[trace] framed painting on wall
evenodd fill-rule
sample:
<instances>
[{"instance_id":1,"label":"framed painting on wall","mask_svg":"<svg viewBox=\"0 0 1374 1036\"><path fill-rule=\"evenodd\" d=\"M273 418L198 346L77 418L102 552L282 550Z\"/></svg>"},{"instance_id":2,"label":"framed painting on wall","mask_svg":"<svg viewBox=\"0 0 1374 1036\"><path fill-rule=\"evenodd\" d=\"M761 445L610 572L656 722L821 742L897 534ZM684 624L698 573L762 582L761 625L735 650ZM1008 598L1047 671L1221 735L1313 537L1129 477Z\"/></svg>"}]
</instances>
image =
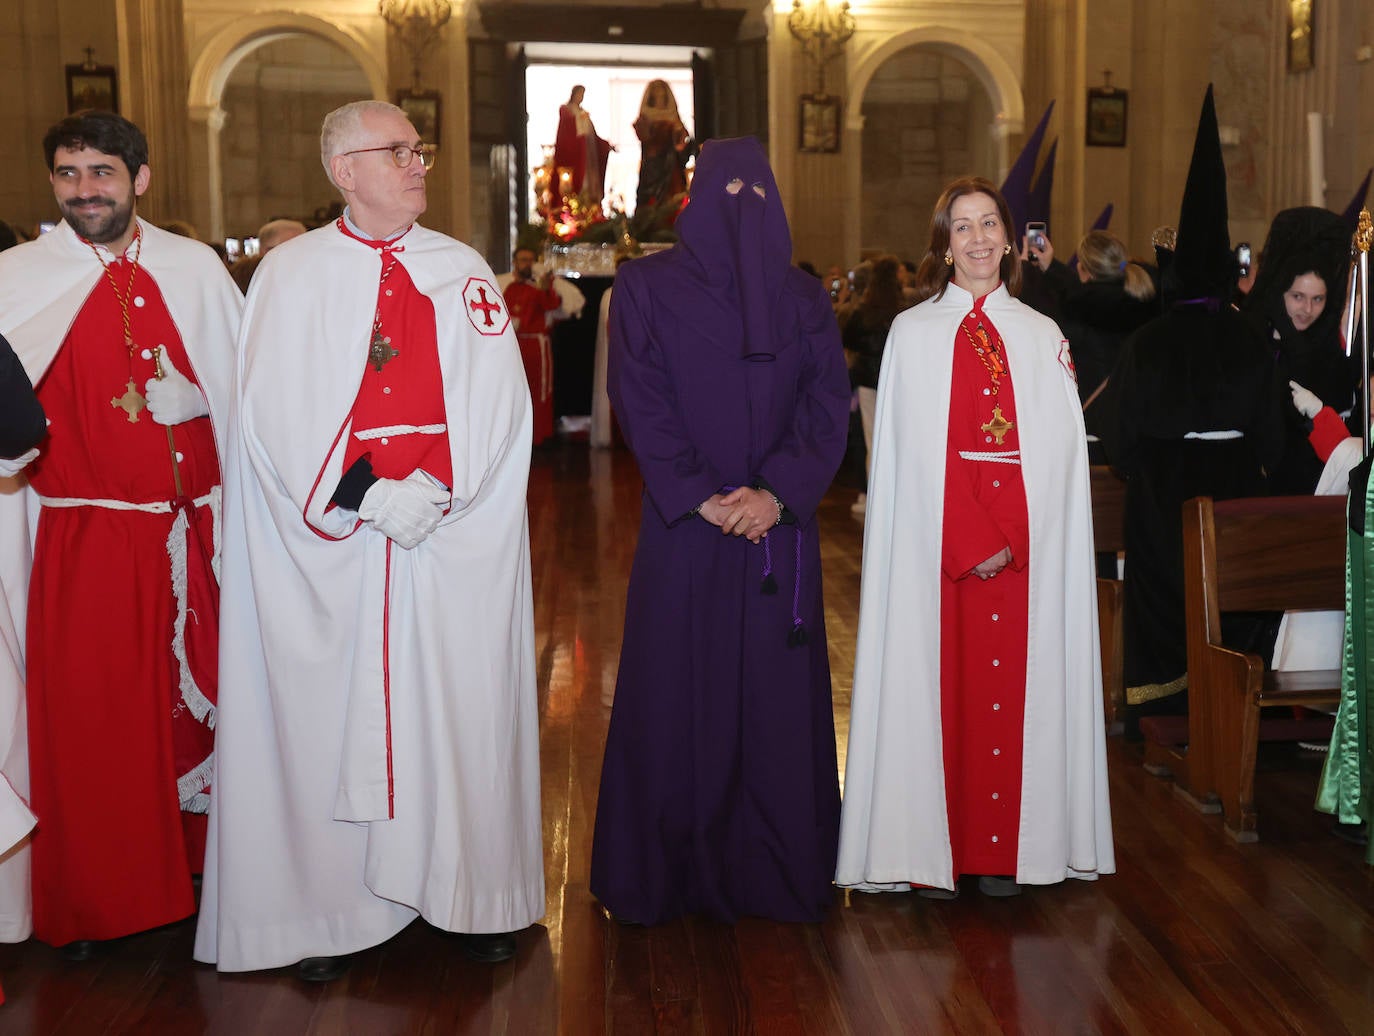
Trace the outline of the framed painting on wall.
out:
<instances>
[{"instance_id":1,"label":"framed painting on wall","mask_svg":"<svg viewBox=\"0 0 1374 1036\"><path fill-rule=\"evenodd\" d=\"M65 65L67 114L87 109L118 112L117 78L115 68L111 66L99 66L91 64Z\"/></svg>"},{"instance_id":2,"label":"framed painting on wall","mask_svg":"<svg viewBox=\"0 0 1374 1036\"><path fill-rule=\"evenodd\" d=\"M1085 143L1089 146L1124 147L1126 143L1128 92L1108 86L1088 89L1086 131Z\"/></svg>"},{"instance_id":3,"label":"framed painting on wall","mask_svg":"<svg viewBox=\"0 0 1374 1036\"><path fill-rule=\"evenodd\" d=\"M814 94L801 95L799 106L799 150L803 152L836 153L840 150L840 100L837 96Z\"/></svg>"},{"instance_id":4,"label":"framed painting on wall","mask_svg":"<svg viewBox=\"0 0 1374 1036\"><path fill-rule=\"evenodd\" d=\"M423 91L402 89L397 91L395 102L405 113L415 127L422 142L438 146L440 142L441 112L441 99L438 91Z\"/></svg>"}]
</instances>

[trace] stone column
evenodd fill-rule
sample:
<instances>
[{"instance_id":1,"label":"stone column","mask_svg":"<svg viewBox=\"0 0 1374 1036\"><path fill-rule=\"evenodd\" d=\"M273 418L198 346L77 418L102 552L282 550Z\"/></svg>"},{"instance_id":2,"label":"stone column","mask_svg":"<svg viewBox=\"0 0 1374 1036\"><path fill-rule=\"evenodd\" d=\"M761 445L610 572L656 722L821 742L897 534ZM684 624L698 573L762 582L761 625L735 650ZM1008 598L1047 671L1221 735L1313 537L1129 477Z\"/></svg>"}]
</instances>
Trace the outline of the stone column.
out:
<instances>
[{"instance_id":1,"label":"stone column","mask_svg":"<svg viewBox=\"0 0 1374 1036\"><path fill-rule=\"evenodd\" d=\"M120 51L127 56L121 87L121 107L124 114L141 127L149 141L152 179L140 206L144 215L153 220L190 219L193 213L188 174L189 121L187 107L188 81L183 0L119 0ZM198 226L202 236L208 236L209 228Z\"/></svg>"},{"instance_id":2,"label":"stone column","mask_svg":"<svg viewBox=\"0 0 1374 1036\"><path fill-rule=\"evenodd\" d=\"M216 105L194 105L189 110L188 170L190 186L190 216L206 241L219 241L224 237L222 174L220 155L220 135L227 113Z\"/></svg>"}]
</instances>

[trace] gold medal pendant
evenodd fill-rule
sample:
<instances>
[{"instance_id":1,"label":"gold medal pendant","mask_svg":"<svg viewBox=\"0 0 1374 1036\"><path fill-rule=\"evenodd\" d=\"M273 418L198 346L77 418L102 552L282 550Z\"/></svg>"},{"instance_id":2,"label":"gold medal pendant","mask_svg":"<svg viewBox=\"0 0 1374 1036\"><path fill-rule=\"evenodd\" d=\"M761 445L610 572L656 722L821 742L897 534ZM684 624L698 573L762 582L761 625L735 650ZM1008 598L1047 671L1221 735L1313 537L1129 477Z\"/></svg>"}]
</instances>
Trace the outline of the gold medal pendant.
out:
<instances>
[{"instance_id":1,"label":"gold medal pendant","mask_svg":"<svg viewBox=\"0 0 1374 1036\"><path fill-rule=\"evenodd\" d=\"M127 383L126 392L121 396L112 397L111 401L111 407L124 410L130 423L137 423L139 420L138 413L146 408L146 398L137 390L135 381L131 378Z\"/></svg>"},{"instance_id":2,"label":"gold medal pendant","mask_svg":"<svg viewBox=\"0 0 1374 1036\"><path fill-rule=\"evenodd\" d=\"M1015 428L1015 424L1005 418L999 406L994 406L993 415L990 421L980 426L981 430L994 436L996 445L1002 445L1005 437L1008 432Z\"/></svg>"},{"instance_id":3,"label":"gold medal pendant","mask_svg":"<svg viewBox=\"0 0 1374 1036\"><path fill-rule=\"evenodd\" d=\"M380 329L375 329L372 337L367 361L372 364L376 371L380 373L389 361L399 355L399 351L390 346L391 339L382 335Z\"/></svg>"}]
</instances>

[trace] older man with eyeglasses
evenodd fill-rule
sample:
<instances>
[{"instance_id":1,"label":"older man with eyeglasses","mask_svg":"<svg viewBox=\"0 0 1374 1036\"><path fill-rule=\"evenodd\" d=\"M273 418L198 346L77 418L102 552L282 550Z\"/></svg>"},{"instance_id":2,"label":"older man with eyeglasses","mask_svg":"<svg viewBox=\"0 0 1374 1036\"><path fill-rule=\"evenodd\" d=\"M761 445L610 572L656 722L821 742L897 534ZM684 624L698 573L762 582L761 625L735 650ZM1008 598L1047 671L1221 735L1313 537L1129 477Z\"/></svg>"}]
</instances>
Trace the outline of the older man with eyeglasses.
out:
<instances>
[{"instance_id":1,"label":"older man with eyeglasses","mask_svg":"<svg viewBox=\"0 0 1374 1036\"><path fill-rule=\"evenodd\" d=\"M467 957L494 964L516 953L515 933L544 914L532 603L525 498L531 443L531 403L510 319L491 270L471 247L415 223L426 207L426 175L436 157L399 108L364 100L327 115L321 133L322 161L347 205L338 221L283 244L267 255L251 286L235 384L236 424L228 453L217 778L195 956L229 972L296 964L301 979L325 982L343 973L354 953L385 941L418 917L449 933Z\"/></svg>"}]
</instances>

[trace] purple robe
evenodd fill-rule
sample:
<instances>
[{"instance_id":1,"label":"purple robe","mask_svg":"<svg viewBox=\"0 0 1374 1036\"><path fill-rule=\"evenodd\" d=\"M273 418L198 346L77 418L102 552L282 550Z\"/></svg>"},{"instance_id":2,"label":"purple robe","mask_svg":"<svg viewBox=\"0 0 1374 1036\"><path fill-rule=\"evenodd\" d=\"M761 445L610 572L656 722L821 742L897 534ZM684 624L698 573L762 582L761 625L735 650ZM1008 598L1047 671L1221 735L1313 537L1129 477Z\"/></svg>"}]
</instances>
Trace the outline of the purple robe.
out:
<instances>
[{"instance_id":1,"label":"purple robe","mask_svg":"<svg viewBox=\"0 0 1374 1036\"><path fill-rule=\"evenodd\" d=\"M790 266L791 237L771 172L756 140L709 142L698 161L690 203L678 221L681 243L673 250L622 266L612 301L608 391L645 483L638 544L629 584L625 633L603 770L593 846L591 890L621 920L655 924L688 912L729 922L744 914L793 921L819 921L831 902L838 824L839 796L815 509L841 461L847 433L849 389L836 322L821 282ZM786 507L784 519L759 545L728 535L693 512L712 493L740 485L768 487Z\"/></svg>"}]
</instances>

